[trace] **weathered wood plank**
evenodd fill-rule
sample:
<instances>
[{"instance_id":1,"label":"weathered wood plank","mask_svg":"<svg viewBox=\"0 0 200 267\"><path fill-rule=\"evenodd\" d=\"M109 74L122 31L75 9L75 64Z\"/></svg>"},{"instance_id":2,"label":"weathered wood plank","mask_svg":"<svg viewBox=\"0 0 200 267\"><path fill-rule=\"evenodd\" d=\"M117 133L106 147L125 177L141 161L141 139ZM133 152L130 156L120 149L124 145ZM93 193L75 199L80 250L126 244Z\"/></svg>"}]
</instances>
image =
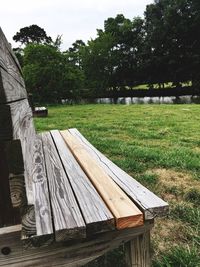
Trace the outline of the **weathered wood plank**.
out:
<instances>
[{"instance_id":1,"label":"weathered wood plank","mask_svg":"<svg viewBox=\"0 0 200 267\"><path fill-rule=\"evenodd\" d=\"M67 146L58 130L51 131L52 136L60 157L75 195L86 223L87 230L87 234L94 234L97 232L101 232L109 230L114 229L114 220L113 216L99 195L96 190L75 159Z\"/></svg>"},{"instance_id":2,"label":"weathered wood plank","mask_svg":"<svg viewBox=\"0 0 200 267\"><path fill-rule=\"evenodd\" d=\"M47 179L46 168L44 160L43 150L41 136L37 136L34 143L33 154L33 161L34 167L32 176L33 180L33 189L34 201L35 213L37 236L50 235L54 236L53 235L53 229L51 211L49 195L48 183Z\"/></svg>"},{"instance_id":3,"label":"weathered wood plank","mask_svg":"<svg viewBox=\"0 0 200 267\"><path fill-rule=\"evenodd\" d=\"M12 49L11 45L6 38L0 26L0 34L1 38L4 42L5 46L10 53L12 54L13 59L19 70L22 75L22 70L18 60L16 56L15 55L15 54Z\"/></svg>"},{"instance_id":4,"label":"weathered wood plank","mask_svg":"<svg viewBox=\"0 0 200 267\"><path fill-rule=\"evenodd\" d=\"M100 166L91 156L87 151L80 141L75 137L68 131L61 131L61 134L69 147L71 151L95 187L114 216L116 221L116 225L117 229L121 229L125 228L138 226L143 224L143 214L110 177L106 173Z\"/></svg>"},{"instance_id":5,"label":"weathered wood plank","mask_svg":"<svg viewBox=\"0 0 200 267\"><path fill-rule=\"evenodd\" d=\"M21 101L15 102L5 105L0 105L0 110L1 114L0 119L0 141L11 140L18 140L19 144L19 149L10 149L10 157L15 159L14 161L10 161L10 165L14 163L17 168L22 170L22 172L17 171L10 173L20 174L25 177L26 191L28 202L29 205L33 204L32 181L33 162L32 161L33 145L35 137L35 129L33 124L32 113L31 109L27 100L26 99ZM14 142L11 146L14 146ZM25 172L23 171L25 167ZM23 158L20 157L23 155ZM23 162L26 161L26 164Z\"/></svg>"},{"instance_id":6,"label":"weathered wood plank","mask_svg":"<svg viewBox=\"0 0 200 267\"><path fill-rule=\"evenodd\" d=\"M35 211L33 204L32 206L24 206L21 210L21 222L22 226L21 237L22 240L26 240L31 238L32 237L36 236L37 232L36 233L36 228Z\"/></svg>"},{"instance_id":7,"label":"weathered wood plank","mask_svg":"<svg viewBox=\"0 0 200 267\"><path fill-rule=\"evenodd\" d=\"M157 196L152 192L143 186L133 178L121 169L115 164L107 158L90 143L81 134L77 129L69 129L69 132L80 140L84 146L92 156L96 159L107 174L118 184L135 203L143 210L146 220L152 219L156 216L160 216L165 215L168 211L168 204Z\"/></svg>"},{"instance_id":8,"label":"weathered wood plank","mask_svg":"<svg viewBox=\"0 0 200 267\"><path fill-rule=\"evenodd\" d=\"M32 113L31 109L27 100L25 100L14 102L4 106L4 105L0 106L4 113L0 115L1 120L7 117L7 121L4 121L5 131L1 128L0 133L1 138L7 140L6 134L7 132L10 140L20 140L20 147L22 148L14 150L11 152L16 154L11 156L19 159L15 162L21 162L21 167L18 163L18 168L24 169L24 172L15 174L19 174L24 175L25 179L27 200L28 200L28 205L34 204L33 200L32 183L32 173L34 168L32 158L33 160L33 152L34 140L36 135L32 117ZM23 159L20 159L21 155L23 155ZM22 154L19 150L22 149ZM23 163L26 162L26 164ZM12 137L11 135L12 132Z\"/></svg>"},{"instance_id":9,"label":"weathered wood plank","mask_svg":"<svg viewBox=\"0 0 200 267\"><path fill-rule=\"evenodd\" d=\"M22 73L21 68L17 59L14 53L11 48L10 44L7 41L5 36L0 27L0 66L6 70L10 75L24 87L25 87L23 78L22 77Z\"/></svg>"},{"instance_id":10,"label":"weathered wood plank","mask_svg":"<svg viewBox=\"0 0 200 267\"><path fill-rule=\"evenodd\" d=\"M106 252L113 249L152 228L152 224L147 224L140 227L126 229L119 231L112 231L104 233L98 234L95 238L87 239L81 242L79 241L75 244L55 243L46 247L31 249L23 249L22 243L20 240L21 231L20 233L20 226L17 226L6 229L0 229L0 248L7 247L11 249L11 253L6 256L0 253L0 266L5 267L48 267L81 266L94 258L104 254Z\"/></svg>"},{"instance_id":11,"label":"weathered wood plank","mask_svg":"<svg viewBox=\"0 0 200 267\"><path fill-rule=\"evenodd\" d=\"M8 73L4 69L0 67L0 104L18 100L22 99L27 98L27 96L26 89L18 82Z\"/></svg>"},{"instance_id":12,"label":"weathered wood plank","mask_svg":"<svg viewBox=\"0 0 200 267\"><path fill-rule=\"evenodd\" d=\"M42 137L44 152L47 174L49 184L49 188L52 208L56 240L59 241L76 238L84 238L86 235L86 227L77 203L72 190L56 149L51 136L50 133L43 133Z\"/></svg>"},{"instance_id":13,"label":"weathered wood plank","mask_svg":"<svg viewBox=\"0 0 200 267\"><path fill-rule=\"evenodd\" d=\"M143 233L144 234L139 235L125 244L126 262L126 266L129 267L149 267L151 266L150 251L150 231L148 230Z\"/></svg>"},{"instance_id":14,"label":"weathered wood plank","mask_svg":"<svg viewBox=\"0 0 200 267\"><path fill-rule=\"evenodd\" d=\"M10 189L10 195L12 202L12 206L16 208L25 206L27 205L27 201L25 185L24 170L24 165L21 144L20 140L11 140L13 141L9 141L5 142L5 157L6 163L8 166L8 173Z\"/></svg>"},{"instance_id":15,"label":"weathered wood plank","mask_svg":"<svg viewBox=\"0 0 200 267\"><path fill-rule=\"evenodd\" d=\"M39 235L37 235L37 230L36 226L38 222L41 218L38 219L36 216L36 209L32 206L27 206L22 209L21 210L21 222L22 226L21 233L21 239L23 242L23 247L27 249L30 248L40 247L44 247L48 246L53 243L54 239L54 235L53 234L48 227L46 229L44 225L43 225L42 229L40 227L39 231L40 229ZM41 230L44 230L43 231L41 236Z\"/></svg>"}]
</instances>

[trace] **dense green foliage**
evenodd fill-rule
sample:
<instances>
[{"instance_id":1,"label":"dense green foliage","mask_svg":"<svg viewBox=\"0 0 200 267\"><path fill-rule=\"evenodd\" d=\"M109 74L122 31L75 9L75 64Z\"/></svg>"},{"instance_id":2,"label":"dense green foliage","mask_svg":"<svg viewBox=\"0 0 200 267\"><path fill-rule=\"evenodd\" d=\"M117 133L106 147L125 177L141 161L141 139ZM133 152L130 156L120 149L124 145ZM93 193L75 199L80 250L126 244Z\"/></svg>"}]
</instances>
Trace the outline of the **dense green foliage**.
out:
<instances>
[{"instance_id":1,"label":"dense green foliage","mask_svg":"<svg viewBox=\"0 0 200 267\"><path fill-rule=\"evenodd\" d=\"M26 45L32 43L38 43L36 44L43 43L48 44L52 42L52 40L50 36L47 36L47 35L44 29L36 25L32 25L28 27L21 28L19 32L18 32L13 36L13 40L17 42L21 42L21 44L25 44Z\"/></svg>"},{"instance_id":2,"label":"dense green foliage","mask_svg":"<svg viewBox=\"0 0 200 267\"><path fill-rule=\"evenodd\" d=\"M83 75L77 66L74 66L68 63L68 59L65 54L60 52L56 47L48 45L37 44L29 44L24 50L24 65L23 69L25 81L29 92L33 93L34 101L39 102L58 102L62 98L70 98L77 99L79 96L79 91L83 83Z\"/></svg>"},{"instance_id":3,"label":"dense green foliage","mask_svg":"<svg viewBox=\"0 0 200 267\"><path fill-rule=\"evenodd\" d=\"M59 46L61 42L60 35L54 43L41 28L35 25L21 29L14 37L14 39L20 41L25 45L32 43L36 46L31 46L23 51L17 53L20 60L24 65L24 73L28 88L34 95L38 95L38 87L44 93L41 98L42 100L47 95L47 101L52 100L59 101L67 97L77 98L84 97L97 97L102 95L106 96L111 93L115 98L115 92L122 90L129 90L137 85L144 84L148 84L149 88L153 88L154 84L158 84L160 88L165 86L165 84L170 83L177 87L184 83L190 82L199 94L200 90L200 4L199 0L155 0L154 4L147 5L144 18L136 17L131 20L126 18L121 13L114 18L108 18L104 23L104 29L98 29L96 38L89 41L85 44L82 40L75 41L67 51L63 52L59 51ZM41 58L35 57L34 64L31 62L32 58L26 53L34 53L35 49L40 50L40 56L46 59L41 63ZM51 51L54 52L54 59L45 55ZM44 87L44 79L48 85ZM23 52L26 60L23 61ZM57 49L57 51L53 51L53 47ZM57 91L58 95L54 97Z\"/></svg>"},{"instance_id":4,"label":"dense green foliage","mask_svg":"<svg viewBox=\"0 0 200 267\"><path fill-rule=\"evenodd\" d=\"M144 185L168 202L170 206L170 213L168 217L162 219L156 218L152 241L152 246L153 266L158 267L200 267L200 209L199 205L200 197L200 142L199 138L200 126L198 122L200 110L200 105L95 105L61 105L59 106L49 106L49 116L46 118L38 118L35 120L38 131L45 131L53 129L58 129L77 128L91 143L123 169ZM116 251L88 265L91 267L99 267L103 266L112 267L124 267L123 260L123 247L118 251Z\"/></svg>"}]
</instances>

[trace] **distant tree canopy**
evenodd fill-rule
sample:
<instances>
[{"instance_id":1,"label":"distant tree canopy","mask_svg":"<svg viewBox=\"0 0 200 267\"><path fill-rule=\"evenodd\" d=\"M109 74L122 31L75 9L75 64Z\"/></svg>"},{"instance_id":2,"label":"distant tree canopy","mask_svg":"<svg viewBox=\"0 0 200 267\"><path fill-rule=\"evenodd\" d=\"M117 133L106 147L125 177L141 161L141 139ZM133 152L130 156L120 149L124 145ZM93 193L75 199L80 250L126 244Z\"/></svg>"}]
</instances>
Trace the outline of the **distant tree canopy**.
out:
<instances>
[{"instance_id":1,"label":"distant tree canopy","mask_svg":"<svg viewBox=\"0 0 200 267\"><path fill-rule=\"evenodd\" d=\"M104 21L104 29L97 29L97 38L89 40L86 44L81 40L75 41L67 51L61 52L59 48L61 41L61 36L58 36L55 42L47 36L45 31L36 25L23 28L14 36L14 40L19 41L26 46L24 50L17 50L18 56L20 60L24 65L23 69L26 82L31 92L39 98L59 101L63 98L95 97L122 90L129 90L136 85L143 84L148 84L151 89L155 83L163 86L170 81L176 86L189 82L200 92L200 0L156 0L153 4L147 5L144 15L144 18L136 17L131 20L126 18L121 13L114 18L109 18Z\"/></svg>"},{"instance_id":2,"label":"distant tree canopy","mask_svg":"<svg viewBox=\"0 0 200 267\"><path fill-rule=\"evenodd\" d=\"M21 44L25 44L26 45L31 43L35 43L39 44L43 43L46 44L50 44L52 41L51 37L47 35L44 29L36 25L32 25L28 27L21 28L19 32L18 32L13 36L13 40L17 42L21 42Z\"/></svg>"}]
</instances>

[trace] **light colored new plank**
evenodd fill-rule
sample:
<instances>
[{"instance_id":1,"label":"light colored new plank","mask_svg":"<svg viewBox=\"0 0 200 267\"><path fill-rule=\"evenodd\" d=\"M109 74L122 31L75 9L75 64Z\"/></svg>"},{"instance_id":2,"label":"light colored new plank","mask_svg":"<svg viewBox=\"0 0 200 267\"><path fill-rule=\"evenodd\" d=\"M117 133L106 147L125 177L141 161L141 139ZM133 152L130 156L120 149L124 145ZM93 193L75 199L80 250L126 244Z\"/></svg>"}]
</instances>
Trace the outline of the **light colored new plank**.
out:
<instances>
[{"instance_id":1,"label":"light colored new plank","mask_svg":"<svg viewBox=\"0 0 200 267\"><path fill-rule=\"evenodd\" d=\"M64 167L78 202L87 226L87 234L95 234L96 232L100 232L109 230L114 229L114 220L113 216L103 201L90 181L83 171L70 151L58 130L53 130L51 133Z\"/></svg>"},{"instance_id":2,"label":"light colored new plank","mask_svg":"<svg viewBox=\"0 0 200 267\"><path fill-rule=\"evenodd\" d=\"M93 146L77 129L69 129L69 132L74 136L79 139L87 150L99 163L106 173L119 185L134 202L138 204L139 207L143 210L146 220L152 219L156 216L160 216L165 215L168 211L168 203L167 203L157 196L152 192L138 182L136 180L121 169Z\"/></svg>"},{"instance_id":3,"label":"light colored new plank","mask_svg":"<svg viewBox=\"0 0 200 267\"><path fill-rule=\"evenodd\" d=\"M53 215L53 219L55 231L56 240L59 241L68 240L66 239L82 238L86 236L86 227L77 203L65 172L64 170L58 154L50 133L42 133L42 139L45 159L48 181L49 185L50 197Z\"/></svg>"},{"instance_id":4,"label":"light colored new plank","mask_svg":"<svg viewBox=\"0 0 200 267\"><path fill-rule=\"evenodd\" d=\"M79 163L96 188L99 193L109 208L114 216L116 220L116 225L117 229L121 229L125 228L138 226L143 224L143 214L110 177L106 173L94 159L87 151L78 139L73 136L67 131L61 131L62 136Z\"/></svg>"}]
</instances>

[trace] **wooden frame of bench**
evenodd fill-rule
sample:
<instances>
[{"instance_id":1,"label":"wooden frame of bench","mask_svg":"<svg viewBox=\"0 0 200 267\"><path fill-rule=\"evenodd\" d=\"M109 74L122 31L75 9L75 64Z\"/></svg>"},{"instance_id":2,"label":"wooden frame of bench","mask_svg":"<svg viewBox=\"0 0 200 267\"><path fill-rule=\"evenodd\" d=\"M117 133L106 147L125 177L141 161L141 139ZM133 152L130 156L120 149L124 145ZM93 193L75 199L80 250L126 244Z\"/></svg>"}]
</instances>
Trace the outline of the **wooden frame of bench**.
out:
<instances>
[{"instance_id":1,"label":"wooden frame of bench","mask_svg":"<svg viewBox=\"0 0 200 267\"><path fill-rule=\"evenodd\" d=\"M168 210L168 204L162 200L131 177L117 166L94 147L88 141L76 128L63 131L54 130L46 133L36 134L33 122L33 115L29 104L20 66L0 28L0 166L1 170L0 179L0 198L2 205L0 205L0 266L25 266L81 266L125 242L126 258L127 266L135 266L150 267L150 232L156 216L165 215Z\"/></svg>"}]
</instances>

